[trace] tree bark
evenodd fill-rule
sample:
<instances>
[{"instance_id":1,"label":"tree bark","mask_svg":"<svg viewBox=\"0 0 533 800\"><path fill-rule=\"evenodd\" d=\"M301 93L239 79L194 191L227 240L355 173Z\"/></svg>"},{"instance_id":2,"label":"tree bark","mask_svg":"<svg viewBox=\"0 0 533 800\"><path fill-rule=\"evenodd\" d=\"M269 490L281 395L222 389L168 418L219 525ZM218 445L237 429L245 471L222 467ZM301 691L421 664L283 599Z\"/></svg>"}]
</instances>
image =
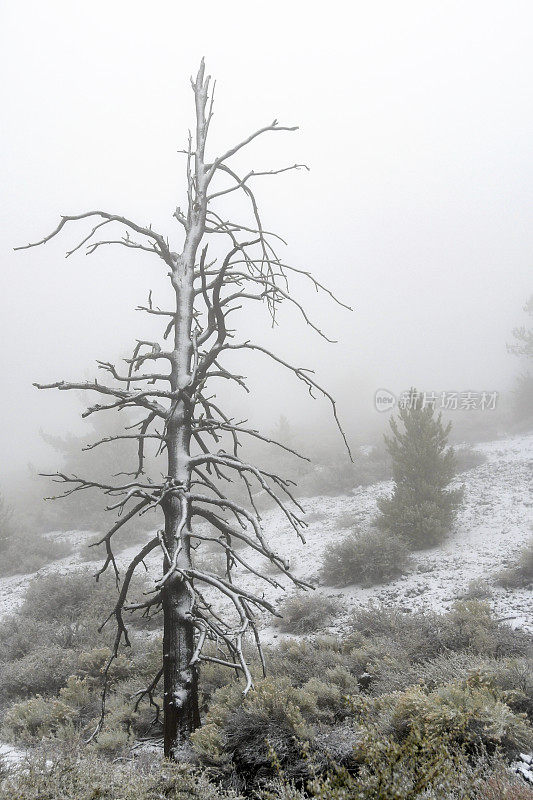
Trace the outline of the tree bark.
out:
<instances>
[{"instance_id":1,"label":"tree bark","mask_svg":"<svg viewBox=\"0 0 533 800\"><path fill-rule=\"evenodd\" d=\"M167 422L168 480L181 487L183 494L172 492L164 506L165 516L165 543L168 555L164 557L164 575L169 568L178 548L176 567L191 570L190 540L191 534L191 513L190 502L186 495L190 491L191 481L190 445L194 404L188 392L194 370L193 321L194 299L194 270L198 248L204 232L206 211L206 179L203 159L206 133L205 106L208 88L203 82L203 62L195 83L196 119L195 180L189 182L188 221L183 249L180 255L174 255L171 279L175 294L174 347L172 354L170 385L176 397ZM164 707L164 741L165 755L171 758L200 723L198 703L198 684L197 669L191 662L194 652L193 598L181 576L174 574L165 584L163 591L164 634L163 649Z\"/></svg>"},{"instance_id":2,"label":"tree bark","mask_svg":"<svg viewBox=\"0 0 533 800\"><path fill-rule=\"evenodd\" d=\"M183 582L175 577L166 584L163 594L164 632L163 644L164 680L164 751L167 758L175 758L176 749L188 739L190 735L200 724L198 701L198 679L195 667L191 667L190 663L194 650L194 627L191 619L184 617L183 610L187 608L189 600L187 590Z\"/></svg>"},{"instance_id":3,"label":"tree bark","mask_svg":"<svg viewBox=\"0 0 533 800\"><path fill-rule=\"evenodd\" d=\"M192 406L186 395L186 388L190 378L192 351L191 330L192 326L194 254L191 254L192 263L178 257L172 279L176 295L176 310L174 348L172 354L171 389L178 396L168 419L166 441L168 456L168 471L167 480L182 488L182 492L172 492L164 502L165 524L164 539L167 553L164 557L163 571L165 575L176 557L176 567L183 569L191 569L190 544L191 525L190 504L183 492L190 489L190 447ZM163 641L164 715L164 750L167 757L173 758L176 749L187 740L199 723L197 672L191 661L194 651L194 630L192 614L193 599L179 573L171 576L163 587L164 636Z\"/></svg>"}]
</instances>

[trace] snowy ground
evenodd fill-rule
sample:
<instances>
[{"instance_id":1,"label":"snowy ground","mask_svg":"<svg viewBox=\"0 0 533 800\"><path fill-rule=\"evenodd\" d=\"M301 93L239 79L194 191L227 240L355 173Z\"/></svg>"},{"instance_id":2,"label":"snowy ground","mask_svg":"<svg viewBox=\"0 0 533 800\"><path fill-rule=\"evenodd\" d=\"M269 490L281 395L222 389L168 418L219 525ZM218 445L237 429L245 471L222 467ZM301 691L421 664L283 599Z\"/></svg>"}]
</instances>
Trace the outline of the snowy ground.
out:
<instances>
[{"instance_id":1,"label":"snowy ground","mask_svg":"<svg viewBox=\"0 0 533 800\"><path fill-rule=\"evenodd\" d=\"M487 463L460 474L456 484L464 486L464 503L458 515L455 531L444 545L414 555L414 567L410 574L389 584L365 589L352 586L341 589L318 587L317 592L343 597L348 613L355 607L374 601L388 605L396 605L406 611L430 609L441 612L447 610L455 600L464 595L471 581L478 580L486 584L492 594L490 601L498 617L509 621L512 626L533 630L533 597L531 589L507 590L490 585L494 575L508 563L512 563L531 535L532 512L533 434L482 444L476 448L487 456ZM369 526L376 513L376 499L391 492L392 485L389 481L358 489L348 496L307 498L303 503L310 518L306 545L299 545L277 510L265 517L265 527L274 550L290 554L291 567L298 577L307 578L317 573L324 550L347 534L349 522L361 529ZM277 593L266 587L265 596L273 599Z\"/></svg>"},{"instance_id":2,"label":"snowy ground","mask_svg":"<svg viewBox=\"0 0 533 800\"><path fill-rule=\"evenodd\" d=\"M533 630L533 603L531 589L507 590L489 585L492 577L508 563L512 563L530 536L532 518L533 434L481 444L476 447L488 457L487 463L458 475L457 484L464 485L465 495L454 532L444 545L414 555L414 567L410 574L391 583L364 589L353 586L338 588L318 586L316 591L343 597L347 615L353 608L372 601L398 606L406 611L425 609L444 611L465 593L471 580L485 581L493 594L490 601L499 618L508 620L511 625ZM369 525L376 513L376 499L391 492L391 482L382 482L371 486L358 488L350 494L336 497L312 497L302 501L309 519L305 545L300 543L279 509L268 511L263 520L265 532L272 548L290 559L291 570L300 578L316 579L324 551L354 528L363 529ZM0 616L19 607L31 575L18 575L0 579ZM242 575L242 584L262 593L268 599L276 603L283 594L255 576ZM68 571L75 565L94 572L94 563L80 562L79 556L72 555L41 569L40 574L53 570ZM277 634L265 618L263 632L266 639L277 638ZM138 545L120 554L118 561L123 563L138 550ZM246 557L254 567L263 569L262 559L254 554ZM69 536L80 542L92 535L86 532L70 532ZM343 618L336 621L336 627L342 626Z\"/></svg>"}]
</instances>

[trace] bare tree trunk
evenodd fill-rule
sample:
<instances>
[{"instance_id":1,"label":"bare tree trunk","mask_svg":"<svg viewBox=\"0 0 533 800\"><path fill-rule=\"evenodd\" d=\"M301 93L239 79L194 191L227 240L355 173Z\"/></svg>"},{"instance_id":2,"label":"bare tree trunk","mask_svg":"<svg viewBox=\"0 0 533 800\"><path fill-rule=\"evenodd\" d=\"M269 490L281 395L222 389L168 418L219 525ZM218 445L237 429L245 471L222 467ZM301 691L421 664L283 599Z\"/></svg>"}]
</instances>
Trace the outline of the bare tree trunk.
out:
<instances>
[{"instance_id":1,"label":"bare tree trunk","mask_svg":"<svg viewBox=\"0 0 533 800\"><path fill-rule=\"evenodd\" d=\"M167 757L173 758L178 747L185 742L200 723L198 704L198 680L196 667L191 664L194 651L194 628L192 612L193 599L180 573L172 575L163 587L162 600L164 623L163 651L164 707L164 752ZM174 559L181 569L191 569L190 538L191 525L189 505L184 495L170 494L164 507L165 517L165 544L168 555L164 556L163 573L167 574ZM189 457L190 439L190 413L185 403L179 403L174 417L169 424L167 436L169 479L188 487L190 483Z\"/></svg>"},{"instance_id":2,"label":"bare tree trunk","mask_svg":"<svg viewBox=\"0 0 533 800\"><path fill-rule=\"evenodd\" d=\"M192 567L190 552L191 519L190 504L185 493L190 490L191 471L190 464L190 446L192 419L192 406L185 392L190 382L193 352L191 333L193 318L193 283L195 248L191 247L187 259L177 257L172 279L176 296L176 315L174 345L171 364L171 389L176 397L168 419L166 441L168 456L168 470L167 481L179 488L178 493L171 493L164 504L165 522L164 538L166 549L163 567L164 574L176 567L187 570ZM167 757L173 758L176 749L187 740L194 729L200 724L198 704L197 671L192 662L194 650L193 597L180 573L174 573L161 590L164 620L163 659L164 701L164 750Z\"/></svg>"},{"instance_id":3,"label":"bare tree trunk","mask_svg":"<svg viewBox=\"0 0 533 800\"><path fill-rule=\"evenodd\" d=\"M164 575L170 569L190 570L192 566L190 548L191 526L191 505L188 497L191 487L191 457L190 446L193 422L194 404L189 394L196 366L193 332L194 312L194 270L198 248L204 232L206 211L205 169L203 159L207 129L205 115L207 92L202 64L195 82L196 129L194 182L189 179L188 212L188 223L182 254L174 255L171 279L175 294L174 347L171 357L171 390L176 398L168 418L166 441L168 456L168 481L180 488L177 494L171 494L165 506L165 543L168 555L164 557ZM164 713L164 740L166 757L173 757L175 749L188 739L193 730L199 726L198 689L197 670L193 660L194 650L193 595L180 573L172 575L163 588L164 639L163 643Z\"/></svg>"}]
</instances>

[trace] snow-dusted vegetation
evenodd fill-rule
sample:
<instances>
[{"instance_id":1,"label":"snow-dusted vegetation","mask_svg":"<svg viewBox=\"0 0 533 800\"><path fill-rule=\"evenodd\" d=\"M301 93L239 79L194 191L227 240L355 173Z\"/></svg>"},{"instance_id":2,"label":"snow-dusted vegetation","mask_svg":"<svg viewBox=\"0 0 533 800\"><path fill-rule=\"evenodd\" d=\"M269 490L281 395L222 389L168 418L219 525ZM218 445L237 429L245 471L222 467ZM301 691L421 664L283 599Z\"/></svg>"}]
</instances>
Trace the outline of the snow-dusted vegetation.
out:
<instances>
[{"instance_id":1,"label":"snow-dusted vegetation","mask_svg":"<svg viewBox=\"0 0 533 800\"><path fill-rule=\"evenodd\" d=\"M315 796L374 791L379 779L391 791L401 785L407 800L412 787L434 775L454 793L475 786L494 797L526 797L533 729L528 726L533 700L531 652L533 624L532 583L501 581L502 571L515 569L530 545L532 435L522 435L475 445L485 461L457 475L454 481L465 496L452 532L442 544L411 553L404 573L365 587L359 580L331 586L320 577L323 558L349 535L356 541L373 530L379 498L391 495L391 481L380 482L337 496L306 497L303 501L309 517L305 546L295 538L279 510L266 510L262 520L271 545L288 553L292 570L317 588L295 593L268 586L264 591L283 617L274 623L264 614L260 626L269 675L263 680L255 664L256 689L243 705L240 686L220 666L205 664L200 679L204 724L193 737L192 759L245 794L272 780L304 782L316 774ZM170 766L160 771L160 743L149 703L142 703L135 712L135 695L148 679L160 646L158 629L149 621L138 620L132 631L132 649L124 651L113 670L107 725L96 743L83 745L99 713L102 668L109 652L110 638L96 629L115 590L111 582L93 584L94 563L86 561L83 544L95 534L71 531L50 537L69 543L74 552L29 574L1 578L0 701L4 710L2 754L6 765L27 765L20 780L28 798L47 785L64 792L67 773L73 795L82 797L82 782L103 780L118 792L138 784L149 795L174 779ZM191 797L232 797L180 767ZM419 774L412 774L414 749L420 735L425 736ZM113 769L117 756L133 759L128 768ZM249 590L259 591L260 579L248 574ZM334 780L325 767L332 761L341 771ZM382 772L391 757L396 765L386 779ZM77 779L72 779L73 747L76 754ZM118 555L119 563L128 563L128 549ZM456 752L449 737L459 737L461 745ZM366 764L362 773L352 772L356 763ZM260 572L261 556L251 562ZM442 747L455 753L443 759ZM503 763L494 765L495 751Z\"/></svg>"}]
</instances>

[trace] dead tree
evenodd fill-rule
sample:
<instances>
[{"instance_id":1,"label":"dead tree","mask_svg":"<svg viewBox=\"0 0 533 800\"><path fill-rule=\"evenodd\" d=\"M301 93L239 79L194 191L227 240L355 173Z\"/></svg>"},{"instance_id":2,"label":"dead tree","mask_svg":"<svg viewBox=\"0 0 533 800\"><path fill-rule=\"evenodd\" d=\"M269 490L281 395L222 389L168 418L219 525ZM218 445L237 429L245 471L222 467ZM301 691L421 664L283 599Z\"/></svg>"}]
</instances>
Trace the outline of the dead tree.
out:
<instances>
[{"instance_id":1,"label":"dead tree","mask_svg":"<svg viewBox=\"0 0 533 800\"><path fill-rule=\"evenodd\" d=\"M63 217L55 230L40 241L24 247L42 246L69 224L89 220L92 226L67 257L85 247L87 256L105 246L115 245L139 251L160 259L173 287L171 308L162 310L149 299L139 310L162 319L162 342L138 340L123 374L109 362L97 362L109 376L108 382L59 382L35 385L40 389L83 390L99 395L99 401L87 408L83 416L113 409L134 409L140 417L122 436L138 441L138 461L130 479L114 484L92 482L75 475L56 473L53 478L64 486L64 496L94 487L112 499L107 508L119 513L118 519L101 539L107 554L98 576L111 567L119 584L118 599L109 618L117 622L113 656L129 641L124 611L163 612L164 634L162 668L141 695L154 704L153 694L162 677L164 685L164 727L165 753L170 756L199 724L197 667L203 660L224 664L243 676L245 694L254 685L243 649L244 638L251 633L263 661L256 623L257 611L277 612L270 602L234 582L234 566L259 574L243 554L242 544L266 558L298 586L308 586L290 573L287 562L268 545L254 500L254 484L277 504L298 536L303 539L302 509L291 494L291 481L243 461L240 455L243 436L270 442L269 438L227 414L215 401L209 387L218 379L245 386L244 378L232 371L231 356L242 351L254 351L290 372L306 386L312 396L321 395L329 402L347 448L332 396L316 382L311 370L297 367L250 339L238 340L227 319L245 303L264 303L273 321L280 303L290 303L317 333L327 339L290 292L288 278L295 274L309 279L316 290L334 296L308 272L288 264L277 254L281 238L263 228L252 184L259 176L278 174L304 165L239 175L230 164L231 158L255 139L269 133L297 130L271 122L215 158L206 157L206 144L213 113L213 98L202 62L195 80L191 78L197 122L184 153L186 165L187 209L176 208L173 216L183 231L179 251L149 225L141 225L121 215L98 210ZM136 516L159 507L164 517L164 528L141 549L120 577L113 550L114 533ZM162 554L162 570L145 602L130 604L127 593L132 577L149 553L158 548ZM223 578L198 567L195 547L206 542L219 547L227 559ZM166 456L166 477L156 484L144 472L146 443L153 440ZM219 207L225 195L242 192L252 213L246 223L227 219ZM243 481L250 503L237 503L224 488L227 480ZM220 611L205 593L211 597L216 590L232 606L232 615ZM209 524L210 536L192 527L195 518ZM260 575L269 585L280 586L275 577ZM217 650L203 648L207 641L216 642ZM97 445L123 437L112 436ZM101 723L105 712L105 687Z\"/></svg>"}]
</instances>

